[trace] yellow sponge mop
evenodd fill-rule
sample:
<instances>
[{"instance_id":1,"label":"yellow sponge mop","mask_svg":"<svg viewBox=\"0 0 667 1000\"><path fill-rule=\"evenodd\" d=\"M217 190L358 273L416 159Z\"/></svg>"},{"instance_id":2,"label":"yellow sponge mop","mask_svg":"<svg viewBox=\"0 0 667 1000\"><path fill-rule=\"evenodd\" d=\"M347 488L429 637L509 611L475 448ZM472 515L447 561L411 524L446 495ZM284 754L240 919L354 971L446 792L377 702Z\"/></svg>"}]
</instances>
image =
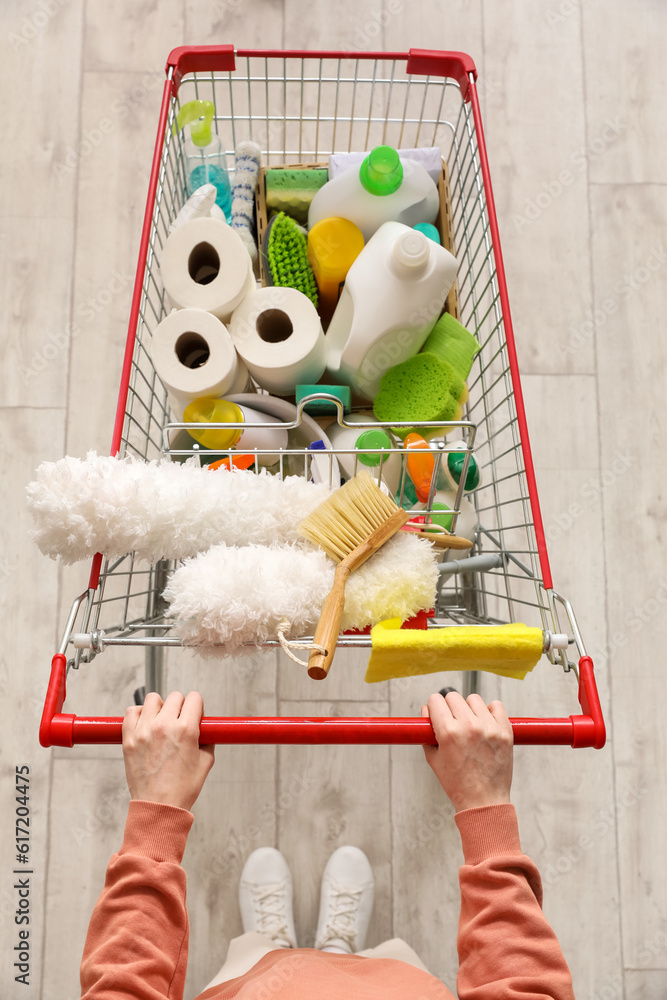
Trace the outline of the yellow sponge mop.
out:
<instances>
[{"instance_id":1,"label":"yellow sponge mop","mask_svg":"<svg viewBox=\"0 0 667 1000\"><path fill-rule=\"evenodd\" d=\"M446 671L483 670L522 680L539 660L543 652L544 636L542 629L518 624L510 624L499 626L455 626L424 630L400 629L401 619L395 618L378 624L371 629L372 650L364 681L371 683L406 676L411 676Z\"/></svg>"}]
</instances>

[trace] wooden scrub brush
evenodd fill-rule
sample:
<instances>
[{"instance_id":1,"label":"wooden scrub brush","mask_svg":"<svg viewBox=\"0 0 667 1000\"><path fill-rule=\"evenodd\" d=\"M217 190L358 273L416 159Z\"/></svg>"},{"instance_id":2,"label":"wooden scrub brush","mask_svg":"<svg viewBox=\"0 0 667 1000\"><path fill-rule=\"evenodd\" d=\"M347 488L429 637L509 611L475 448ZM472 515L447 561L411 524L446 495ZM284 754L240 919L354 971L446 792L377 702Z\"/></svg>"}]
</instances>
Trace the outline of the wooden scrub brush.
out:
<instances>
[{"instance_id":1,"label":"wooden scrub brush","mask_svg":"<svg viewBox=\"0 0 667 1000\"><path fill-rule=\"evenodd\" d=\"M309 656L308 675L316 679L324 679L328 674L334 655L344 607L346 581L351 572L357 569L409 520L410 515L385 494L369 474L362 472L338 489L313 512L300 523L298 530L301 535L318 545L333 559L338 562L333 585L323 607L314 638L314 645L326 650L313 649Z\"/></svg>"}]
</instances>

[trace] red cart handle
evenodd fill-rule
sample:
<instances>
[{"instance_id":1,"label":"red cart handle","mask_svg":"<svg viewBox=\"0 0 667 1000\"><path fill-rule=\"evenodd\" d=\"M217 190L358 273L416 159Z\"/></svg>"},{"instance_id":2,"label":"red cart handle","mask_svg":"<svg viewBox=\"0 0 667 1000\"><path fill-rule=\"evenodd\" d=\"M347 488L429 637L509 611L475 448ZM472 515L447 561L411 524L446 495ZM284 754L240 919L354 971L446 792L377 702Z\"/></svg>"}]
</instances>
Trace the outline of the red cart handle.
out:
<instances>
[{"instance_id":1,"label":"red cart handle","mask_svg":"<svg viewBox=\"0 0 667 1000\"><path fill-rule=\"evenodd\" d=\"M248 718L238 717L202 717L200 730L201 744L354 744L438 745L430 720L419 718L301 718L279 717ZM515 745L561 745L602 748L605 743L605 728L595 680L592 659L583 656L579 662L579 700L584 714L560 718L511 718ZM50 680L40 727L40 744L44 747L80 744L120 744L122 740L122 717L80 717L62 712L66 694L66 656L57 653L53 658Z\"/></svg>"}]
</instances>

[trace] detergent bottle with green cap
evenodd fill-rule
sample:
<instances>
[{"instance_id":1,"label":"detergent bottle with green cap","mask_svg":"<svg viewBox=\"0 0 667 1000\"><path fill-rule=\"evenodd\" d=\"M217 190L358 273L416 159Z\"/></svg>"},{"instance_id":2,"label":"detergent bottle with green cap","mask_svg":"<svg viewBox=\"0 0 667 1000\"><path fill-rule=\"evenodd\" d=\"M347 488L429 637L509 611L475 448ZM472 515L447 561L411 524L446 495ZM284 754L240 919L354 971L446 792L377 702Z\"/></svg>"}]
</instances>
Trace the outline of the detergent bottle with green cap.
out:
<instances>
[{"instance_id":1,"label":"detergent bottle with green cap","mask_svg":"<svg viewBox=\"0 0 667 1000\"><path fill-rule=\"evenodd\" d=\"M201 100L193 100L183 105L177 114L176 123L178 129L184 130L189 125L189 136L185 136L184 145L186 182L188 197L204 184L213 184L217 192L215 203L224 214L227 221L231 221L231 188L229 176L226 167L226 159L220 138L211 128L216 109L211 101Z\"/></svg>"},{"instance_id":2,"label":"detergent bottle with green cap","mask_svg":"<svg viewBox=\"0 0 667 1000\"><path fill-rule=\"evenodd\" d=\"M402 457L395 443L385 429L380 426L370 427L344 427L335 421L327 427L326 432L332 447L335 450L342 476L346 481L365 468L377 480L378 474L392 497L400 486L402 467ZM377 422L371 412L356 412L343 417L347 424L372 424Z\"/></svg>"},{"instance_id":3,"label":"detergent bottle with green cap","mask_svg":"<svg viewBox=\"0 0 667 1000\"><path fill-rule=\"evenodd\" d=\"M359 227L366 243L384 222L395 221L411 227L418 223L433 223L438 213L439 201L437 187L426 169L418 163L409 160L401 161L397 151L391 146L376 146L363 161L359 168L350 168L329 181L315 194L309 209L308 220L310 229L323 219L334 217L347 219Z\"/></svg>"}]
</instances>

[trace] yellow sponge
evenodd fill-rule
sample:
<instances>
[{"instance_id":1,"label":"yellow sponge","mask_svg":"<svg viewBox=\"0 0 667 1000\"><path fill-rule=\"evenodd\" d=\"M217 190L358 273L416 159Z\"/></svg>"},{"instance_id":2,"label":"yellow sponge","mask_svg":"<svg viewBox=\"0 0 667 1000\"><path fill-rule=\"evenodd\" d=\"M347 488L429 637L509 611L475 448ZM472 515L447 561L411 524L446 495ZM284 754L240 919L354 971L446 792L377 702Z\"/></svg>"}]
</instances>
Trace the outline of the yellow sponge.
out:
<instances>
[{"instance_id":1,"label":"yellow sponge","mask_svg":"<svg viewBox=\"0 0 667 1000\"><path fill-rule=\"evenodd\" d=\"M544 637L541 629L517 623L498 626L455 626L424 630L400 629L401 619L396 618L378 624L371 629L372 650L364 681L371 683L404 676L411 676L446 671L483 670L522 680L539 660L543 651Z\"/></svg>"}]
</instances>

